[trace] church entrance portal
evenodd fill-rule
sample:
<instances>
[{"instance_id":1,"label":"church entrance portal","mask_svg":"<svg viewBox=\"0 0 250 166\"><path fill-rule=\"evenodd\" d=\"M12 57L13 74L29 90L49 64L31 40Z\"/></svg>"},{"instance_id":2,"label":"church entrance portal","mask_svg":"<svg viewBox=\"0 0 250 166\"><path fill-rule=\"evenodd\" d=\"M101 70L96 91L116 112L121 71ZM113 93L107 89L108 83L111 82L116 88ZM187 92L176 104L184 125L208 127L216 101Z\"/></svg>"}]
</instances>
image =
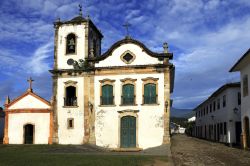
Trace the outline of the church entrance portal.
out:
<instances>
[{"instance_id":1,"label":"church entrance portal","mask_svg":"<svg viewBox=\"0 0 250 166\"><path fill-rule=\"evenodd\" d=\"M132 148L136 147L136 117L130 116L125 116L121 118L121 138L120 136L121 140L121 148Z\"/></svg>"},{"instance_id":2,"label":"church entrance portal","mask_svg":"<svg viewBox=\"0 0 250 166\"><path fill-rule=\"evenodd\" d=\"M34 142L34 125L30 124L28 124L24 126L24 143L27 144L33 144Z\"/></svg>"}]
</instances>

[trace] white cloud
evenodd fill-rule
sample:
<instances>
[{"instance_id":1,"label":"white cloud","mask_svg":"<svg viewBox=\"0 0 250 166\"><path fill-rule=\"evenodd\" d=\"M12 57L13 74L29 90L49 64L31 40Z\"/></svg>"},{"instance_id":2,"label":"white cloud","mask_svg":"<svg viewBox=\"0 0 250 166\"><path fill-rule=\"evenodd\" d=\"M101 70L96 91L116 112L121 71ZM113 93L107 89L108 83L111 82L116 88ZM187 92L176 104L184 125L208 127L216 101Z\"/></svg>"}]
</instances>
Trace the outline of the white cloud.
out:
<instances>
[{"instance_id":1,"label":"white cloud","mask_svg":"<svg viewBox=\"0 0 250 166\"><path fill-rule=\"evenodd\" d=\"M48 58L52 56L53 56L53 44L55 44L51 41L52 42L46 43L46 44L39 47L35 52L29 59L27 63L27 69L28 73L32 73L38 75L42 74L43 73L48 72L49 68L50 70L52 66L49 65L53 62L48 62ZM51 59L52 61L52 58Z\"/></svg>"}]
</instances>

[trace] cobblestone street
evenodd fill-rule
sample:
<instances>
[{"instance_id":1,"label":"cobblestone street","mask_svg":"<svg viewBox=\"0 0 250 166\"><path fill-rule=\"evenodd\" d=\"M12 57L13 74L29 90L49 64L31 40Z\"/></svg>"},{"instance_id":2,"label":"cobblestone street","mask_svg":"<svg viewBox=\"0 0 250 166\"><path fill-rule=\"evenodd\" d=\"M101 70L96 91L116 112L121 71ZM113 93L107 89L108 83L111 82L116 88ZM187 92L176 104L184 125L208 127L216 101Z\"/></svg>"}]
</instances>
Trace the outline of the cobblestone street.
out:
<instances>
[{"instance_id":1,"label":"cobblestone street","mask_svg":"<svg viewBox=\"0 0 250 166\"><path fill-rule=\"evenodd\" d=\"M191 137L189 137L185 135L174 135L171 139L172 143L171 147L173 160L176 166L181 166L179 165L188 166L200 166L205 165L218 166L222 165L237 166L249 166L250 164L250 151L245 151L240 149L234 148L229 147L223 144L212 142Z\"/></svg>"}]
</instances>

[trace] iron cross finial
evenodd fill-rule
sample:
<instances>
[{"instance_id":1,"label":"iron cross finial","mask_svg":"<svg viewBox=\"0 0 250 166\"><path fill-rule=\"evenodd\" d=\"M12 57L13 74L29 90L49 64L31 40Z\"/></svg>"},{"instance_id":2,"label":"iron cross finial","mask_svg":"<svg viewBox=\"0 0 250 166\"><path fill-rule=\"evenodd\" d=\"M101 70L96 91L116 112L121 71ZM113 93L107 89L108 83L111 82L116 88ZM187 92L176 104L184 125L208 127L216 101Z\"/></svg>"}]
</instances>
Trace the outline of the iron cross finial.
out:
<instances>
[{"instance_id":1,"label":"iron cross finial","mask_svg":"<svg viewBox=\"0 0 250 166\"><path fill-rule=\"evenodd\" d=\"M35 81L31 78L33 77L31 77L26 81L29 82L29 89L27 90L32 91L32 82Z\"/></svg>"},{"instance_id":2,"label":"iron cross finial","mask_svg":"<svg viewBox=\"0 0 250 166\"><path fill-rule=\"evenodd\" d=\"M79 15L82 16L82 6L83 5L79 4Z\"/></svg>"},{"instance_id":3,"label":"iron cross finial","mask_svg":"<svg viewBox=\"0 0 250 166\"><path fill-rule=\"evenodd\" d=\"M126 29L126 37L129 37L129 27L132 25L127 22L123 25Z\"/></svg>"}]
</instances>

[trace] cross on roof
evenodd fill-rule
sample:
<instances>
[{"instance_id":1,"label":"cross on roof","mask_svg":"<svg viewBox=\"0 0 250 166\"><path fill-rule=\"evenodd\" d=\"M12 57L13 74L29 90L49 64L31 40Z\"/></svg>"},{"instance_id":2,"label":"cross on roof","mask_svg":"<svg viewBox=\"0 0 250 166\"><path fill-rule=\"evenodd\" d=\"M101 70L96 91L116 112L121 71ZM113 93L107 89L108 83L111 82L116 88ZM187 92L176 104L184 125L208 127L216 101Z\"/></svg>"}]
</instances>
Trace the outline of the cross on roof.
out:
<instances>
[{"instance_id":1,"label":"cross on roof","mask_svg":"<svg viewBox=\"0 0 250 166\"><path fill-rule=\"evenodd\" d=\"M129 31L128 30L131 25L132 24L130 24L127 22L123 25L126 29L126 36L129 37Z\"/></svg>"},{"instance_id":2,"label":"cross on roof","mask_svg":"<svg viewBox=\"0 0 250 166\"><path fill-rule=\"evenodd\" d=\"M31 78L33 77L31 77L26 81L29 82L29 89L27 90L32 91L32 82L35 81Z\"/></svg>"}]
</instances>

